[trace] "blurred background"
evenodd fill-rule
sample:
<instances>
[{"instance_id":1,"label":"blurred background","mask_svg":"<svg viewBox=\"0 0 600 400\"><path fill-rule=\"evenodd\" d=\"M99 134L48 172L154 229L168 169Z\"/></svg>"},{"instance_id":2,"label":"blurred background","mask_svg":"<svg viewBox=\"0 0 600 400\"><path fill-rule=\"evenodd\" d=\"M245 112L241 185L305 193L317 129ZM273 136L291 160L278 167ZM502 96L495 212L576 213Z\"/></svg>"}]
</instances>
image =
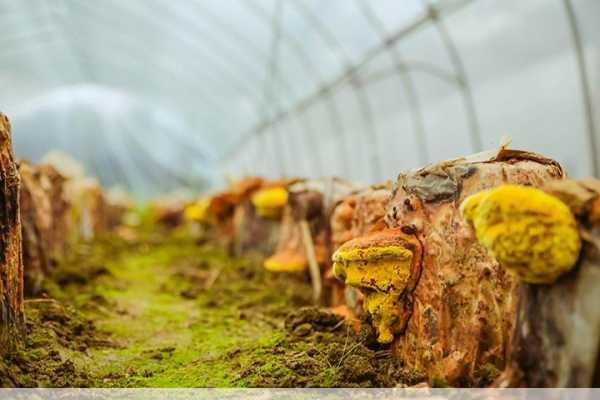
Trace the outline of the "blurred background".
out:
<instances>
[{"instance_id":1,"label":"blurred background","mask_svg":"<svg viewBox=\"0 0 600 400\"><path fill-rule=\"evenodd\" d=\"M225 185L225 177L258 174L273 177L288 175L315 177L335 175L370 184L395 177L401 170L498 146L501 136L511 136L513 147L540 152L560 160L572 176L599 175L600 85L600 0L188 0L184 1L134 0L0 0L0 110L11 118L16 156L39 162L49 150L59 149L82 161L88 173L97 176L106 187L120 185L143 199L183 187L197 192Z\"/></svg>"}]
</instances>

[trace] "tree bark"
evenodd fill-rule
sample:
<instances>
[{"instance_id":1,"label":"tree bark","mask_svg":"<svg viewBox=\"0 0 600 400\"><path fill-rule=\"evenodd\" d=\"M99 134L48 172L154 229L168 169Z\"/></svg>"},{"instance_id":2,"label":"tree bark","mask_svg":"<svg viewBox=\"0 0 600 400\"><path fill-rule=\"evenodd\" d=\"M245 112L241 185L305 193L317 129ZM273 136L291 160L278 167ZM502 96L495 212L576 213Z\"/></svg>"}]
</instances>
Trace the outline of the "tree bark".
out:
<instances>
[{"instance_id":1,"label":"tree bark","mask_svg":"<svg viewBox=\"0 0 600 400\"><path fill-rule=\"evenodd\" d=\"M39 293L45 276L49 270L49 263L48 244L52 222L52 217L50 200L40 181L40 175L31 164L22 161L19 165L19 172L21 179L20 202L20 212L22 224L22 239L24 274L24 288L26 296L34 296Z\"/></svg>"},{"instance_id":2,"label":"tree bark","mask_svg":"<svg viewBox=\"0 0 600 400\"><path fill-rule=\"evenodd\" d=\"M8 118L0 113L0 236L0 354L5 352L13 346L24 323L23 302L23 273L20 212L19 214L19 198L20 180L12 149L10 124Z\"/></svg>"},{"instance_id":3,"label":"tree bark","mask_svg":"<svg viewBox=\"0 0 600 400\"><path fill-rule=\"evenodd\" d=\"M265 218L257 215L256 210L248 198L236 206L233 216L234 233L233 244L233 254L238 257L248 255L253 253L258 255L267 256L273 253L277 244L277 240L279 233L280 220L276 219Z\"/></svg>"},{"instance_id":4,"label":"tree bark","mask_svg":"<svg viewBox=\"0 0 600 400\"><path fill-rule=\"evenodd\" d=\"M70 226L70 206L64 197L64 185L66 181L53 167L46 165L36 166L22 160L19 164L19 172L21 179L20 202L20 212L22 224L24 279L25 295L32 296L38 295L44 279L58 259L62 257L66 250Z\"/></svg>"},{"instance_id":5,"label":"tree bark","mask_svg":"<svg viewBox=\"0 0 600 400\"><path fill-rule=\"evenodd\" d=\"M331 233L333 250L335 250L344 243L354 238L364 235L373 229L383 228L382 223L386 214L386 210L391 196L391 182L387 182L382 184L372 186L350 195L343 199L340 203L336 205L331 218Z\"/></svg>"}]
</instances>

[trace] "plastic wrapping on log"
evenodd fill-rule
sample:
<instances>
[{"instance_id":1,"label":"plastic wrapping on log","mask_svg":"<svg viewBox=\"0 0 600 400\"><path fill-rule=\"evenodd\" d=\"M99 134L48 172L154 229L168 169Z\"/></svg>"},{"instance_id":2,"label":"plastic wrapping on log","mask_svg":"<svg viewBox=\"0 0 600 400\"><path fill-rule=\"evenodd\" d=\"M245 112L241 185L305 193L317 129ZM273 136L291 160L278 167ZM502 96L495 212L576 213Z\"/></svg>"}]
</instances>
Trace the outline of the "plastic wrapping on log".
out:
<instances>
[{"instance_id":1,"label":"plastic wrapping on log","mask_svg":"<svg viewBox=\"0 0 600 400\"><path fill-rule=\"evenodd\" d=\"M21 227L19 205L20 180L14 158L12 148L10 124L8 118L0 113L0 224L1 230L0 235L0 354L10 349L18 336L23 323L23 267L21 249Z\"/></svg>"},{"instance_id":2,"label":"plastic wrapping on log","mask_svg":"<svg viewBox=\"0 0 600 400\"><path fill-rule=\"evenodd\" d=\"M549 183L543 187L545 191L564 202L576 217L583 245L579 259L570 272L566 272L551 284L521 284L517 318L508 355L507 367L496 381L495 386L508 387L600 387L600 298L598 291L600 280L600 181L594 180L575 181L566 180Z\"/></svg>"}]
</instances>

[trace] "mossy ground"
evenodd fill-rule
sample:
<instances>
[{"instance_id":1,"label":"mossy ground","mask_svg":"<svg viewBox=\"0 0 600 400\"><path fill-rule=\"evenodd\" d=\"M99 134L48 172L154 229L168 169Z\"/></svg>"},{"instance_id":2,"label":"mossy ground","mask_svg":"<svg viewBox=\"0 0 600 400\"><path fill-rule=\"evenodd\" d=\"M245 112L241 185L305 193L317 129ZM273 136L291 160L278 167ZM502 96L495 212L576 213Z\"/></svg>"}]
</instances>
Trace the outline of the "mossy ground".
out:
<instances>
[{"instance_id":1,"label":"mossy ground","mask_svg":"<svg viewBox=\"0 0 600 400\"><path fill-rule=\"evenodd\" d=\"M154 232L132 231L125 235L108 237L75 246L67 259L63 260L47 283L46 298L27 301L28 335L17 351L0 363L0 384L22 386L165 387L272 387L392 386L400 382L412 383L419 380L420 376L405 372L385 349L371 348L339 317L315 308L301 308L310 304L310 283L302 276L269 274L256 261L229 258L220 250L200 244L183 232Z\"/></svg>"}]
</instances>

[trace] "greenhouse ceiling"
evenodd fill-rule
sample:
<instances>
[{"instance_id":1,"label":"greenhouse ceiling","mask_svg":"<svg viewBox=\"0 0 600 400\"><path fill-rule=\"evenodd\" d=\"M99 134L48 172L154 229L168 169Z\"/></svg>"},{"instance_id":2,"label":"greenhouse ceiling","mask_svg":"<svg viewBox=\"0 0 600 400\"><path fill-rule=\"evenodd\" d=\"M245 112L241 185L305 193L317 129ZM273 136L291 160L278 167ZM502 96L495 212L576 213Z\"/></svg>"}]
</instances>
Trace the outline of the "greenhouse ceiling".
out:
<instances>
[{"instance_id":1,"label":"greenhouse ceiling","mask_svg":"<svg viewBox=\"0 0 600 400\"><path fill-rule=\"evenodd\" d=\"M395 176L400 170L497 146L502 136L511 136L514 145L557 157L575 177L598 173L600 165L597 155L600 97L600 2L593 0L374 0L300 0L150 1L0 0L0 107L13 121L16 155L38 161L49 151L59 149L77 158L107 186L121 185L144 197L184 187L197 191L222 184L224 177L246 174L320 176L334 175L371 183Z\"/></svg>"}]
</instances>

